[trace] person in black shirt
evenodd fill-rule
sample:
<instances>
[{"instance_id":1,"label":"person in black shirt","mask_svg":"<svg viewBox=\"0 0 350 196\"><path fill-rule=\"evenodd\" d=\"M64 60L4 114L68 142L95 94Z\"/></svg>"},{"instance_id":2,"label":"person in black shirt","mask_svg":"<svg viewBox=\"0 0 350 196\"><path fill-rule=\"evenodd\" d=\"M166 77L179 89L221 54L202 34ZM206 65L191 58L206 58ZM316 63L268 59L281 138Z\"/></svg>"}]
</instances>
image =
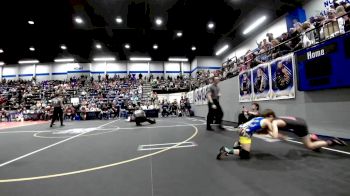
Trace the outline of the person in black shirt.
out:
<instances>
[{"instance_id":1,"label":"person in black shirt","mask_svg":"<svg viewBox=\"0 0 350 196\"><path fill-rule=\"evenodd\" d=\"M257 103L252 103L251 108L252 109L248 110L243 107L243 109L241 113L239 115L238 121L238 125L244 124L245 123L254 118L259 116L259 104Z\"/></svg>"},{"instance_id":2,"label":"person in black shirt","mask_svg":"<svg viewBox=\"0 0 350 196\"><path fill-rule=\"evenodd\" d=\"M63 102L61 98L60 99L59 94L55 94L55 98L53 98L51 103L54 108L52 119L50 126L51 127L52 127L57 117L60 120L61 124L61 126L64 126L63 121Z\"/></svg>"},{"instance_id":3,"label":"person in black shirt","mask_svg":"<svg viewBox=\"0 0 350 196\"><path fill-rule=\"evenodd\" d=\"M207 126L207 131L212 131L211 125L213 121L213 120L215 116L216 123L219 124L219 128L222 130L224 130L223 126L222 125L223 112L219 102L219 97L221 96L219 87L218 86L219 81L220 81L218 77L215 77L214 80L213 84L211 85L207 94L208 104Z\"/></svg>"}]
</instances>

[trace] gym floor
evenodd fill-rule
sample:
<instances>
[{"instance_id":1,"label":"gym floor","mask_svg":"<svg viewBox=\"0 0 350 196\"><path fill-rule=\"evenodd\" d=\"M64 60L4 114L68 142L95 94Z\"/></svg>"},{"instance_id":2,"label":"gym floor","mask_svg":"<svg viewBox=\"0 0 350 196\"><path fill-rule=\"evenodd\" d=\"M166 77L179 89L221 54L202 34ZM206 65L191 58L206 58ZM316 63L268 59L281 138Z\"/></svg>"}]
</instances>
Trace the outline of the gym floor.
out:
<instances>
[{"instance_id":1,"label":"gym floor","mask_svg":"<svg viewBox=\"0 0 350 196\"><path fill-rule=\"evenodd\" d=\"M229 196L236 195L264 195L268 196L277 195L350 195L350 149L346 147L335 149L324 149L320 152L315 152L305 149L296 138L291 138L289 142L270 139L260 135L254 138L252 156L251 160L241 160L232 156L219 161L215 159L219 149L223 145L231 146L237 134L232 127L227 127L227 131L217 131L209 132L205 130L205 120L193 118L162 118L157 120L157 124L153 125L146 123L141 127L136 127L134 123L127 122L123 120L66 122L66 126L62 127L58 126L50 129L47 124L40 124L22 127L0 130L0 195L5 196L9 195L14 196L20 195L33 196L41 195L78 196L141 195L146 196L211 195Z\"/></svg>"}]
</instances>

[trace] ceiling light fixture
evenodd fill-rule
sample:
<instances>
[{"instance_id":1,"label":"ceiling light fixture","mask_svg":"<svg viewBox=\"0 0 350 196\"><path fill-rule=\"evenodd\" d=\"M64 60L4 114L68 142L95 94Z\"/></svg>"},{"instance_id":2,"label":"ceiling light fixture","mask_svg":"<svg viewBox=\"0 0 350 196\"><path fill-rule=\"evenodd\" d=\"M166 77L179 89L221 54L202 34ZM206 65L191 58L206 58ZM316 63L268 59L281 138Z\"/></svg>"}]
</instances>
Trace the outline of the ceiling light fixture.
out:
<instances>
[{"instance_id":1,"label":"ceiling light fixture","mask_svg":"<svg viewBox=\"0 0 350 196\"><path fill-rule=\"evenodd\" d=\"M54 62L73 62L76 60L73 58L57 58L59 59L54 59Z\"/></svg>"},{"instance_id":2,"label":"ceiling light fixture","mask_svg":"<svg viewBox=\"0 0 350 196\"><path fill-rule=\"evenodd\" d=\"M101 49L102 48L101 44L97 44L94 46L98 49Z\"/></svg>"},{"instance_id":3,"label":"ceiling light fixture","mask_svg":"<svg viewBox=\"0 0 350 196\"><path fill-rule=\"evenodd\" d=\"M186 58L169 58L168 61L181 62L188 62L188 59Z\"/></svg>"},{"instance_id":4,"label":"ceiling light fixture","mask_svg":"<svg viewBox=\"0 0 350 196\"><path fill-rule=\"evenodd\" d=\"M104 62L109 61L114 61L117 59L114 57L97 57L92 59L94 60L92 61L102 61Z\"/></svg>"},{"instance_id":5,"label":"ceiling light fixture","mask_svg":"<svg viewBox=\"0 0 350 196\"><path fill-rule=\"evenodd\" d=\"M130 61L151 61L151 58L149 57L132 57L131 56Z\"/></svg>"},{"instance_id":6,"label":"ceiling light fixture","mask_svg":"<svg viewBox=\"0 0 350 196\"><path fill-rule=\"evenodd\" d=\"M37 60L22 60L17 62L20 64L35 64L40 62Z\"/></svg>"},{"instance_id":7,"label":"ceiling light fixture","mask_svg":"<svg viewBox=\"0 0 350 196\"><path fill-rule=\"evenodd\" d=\"M117 17L116 20L117 23L120 24L123 22L122 18L121 17Z\"/></svg>"},{"instance_id":8,"label":"ceiling light fixture","mask_svg":"<svg viewBox=\"0 0 350 196\"><path fill-rule=\"evenodd\" d=\"M183 33L181 32L177 32L177 37L182 37Z\"/></svg>"},{"instance_id":9,"label":"ceiling light fixture","mask_svg":"<svg viewBox=\"0 0 350 196\"><path fill-rule=\"evenodd\" d=\"M76 18L74 19L77 24L82 24L83 22L82 18L78 17L74 17Z\"/></svg>"},{"instance_id":10,"label":"ceiling light fixture","mask_svg":"<svg viewBox=\"0 0 350 196\"><path fill-rule=\"evenodd\" d=\"M30 47L29 50L31 51L35 51L35 48L34 47Z\"/></svg>"},{"instance_id":11,"label":"ceiling light fixture","mask_svg":"<svg viewBox=\"0 0 350 196\"><path fill-rule=\"evenodd\" d=\"M252 31L262 24L267 18L266 16L263 16L261 17L253 23L247 28L243 31L244 36L245 35Z\"/></svg>"},{"instance_id":12,"label":"ceiling light fixture","mask_svg":"<svg viewBox=\"0 0 350 196\"><path fill-rule=\"evenodd\" d=\"M154 44L153 47L153 49L156 49L154 50L158 49L158 45L156 44Z\"/></svg>"},{"instance_id":13,"label":"ceiling light fixture","mask_svg":"<svg viewBox=\"0 0 350 196\"><path fill-rule=\"evenodd\" d=\"M0 66L3 66L4 64L4 62L0 62Z\"/></svg>"},{"instance_id":14,"label":"ceiling light fixture","mask_svg":"<svg viewBox=\"0 0 350 196\"><path fill-rule=\"evenodd\" d=\"M213 22L209 22L208 24L208 28L211 29L213 29L215 26Z\"/></svg>"},{"instance_id":15,"label":"ceiling light fixture","mask_svg":"<svg viewBox=\"0 0 350 196\"><path fill-rule=\"evenodd\" d=\"M29 19L28 24L33 25L34 25L34 21L30 20Z\"/></svg>"},{"instance_id":16,"label":"ceiling light fixture","mask_svg":"<svg viewBox=\"0 0 350 196\"><path fill-rule=\"evenodd\" d=\"M162 25L163 22L161 18L157 18L155 21L155 22L158 26Z\"/></svg>"},{"instance_id":17,"label":"ceiling light fixture","mask_svg":"<svg viewBox=\"0 0 350 196\"><path fill-rule=\"evenodd\" d=\"M196 50L196 47L194 46L192 46L191 50L194 51Z\"/></svg>"},{"instance_id":18,"label":"ceiling light fixture","mask_svg":"<svg viewBox=\"0 0 350 196\"><path fill-rule=\"evenodd\" d=\"M62 50L66 50L67 48L65 45L61 45L60 47Z\"/></svg>"},{"instance_id":19,"label":"ceiling light fixture","mask_svg":"<svg viewBox=\"0 0 350 196\"><path fill-rule=\"evenodd\" d=\"M229 45L226 45L221 48L216 52L216 56L218 56L222 54L224 52L229 48Z\"/></svg>"},{"instance_id":20,"label":"ceiling light fixture","mask_svg":"<svg viewBox=\"0 0 350 196\"><path fill-rule=\"evenodd\" d=\"M130 45L129 44L125 44L125 48L128 49L130 48Z\"/></svg>"},{"instance_id":21,"label":"ceiling light fixture","mask_svg":"<svg viewBox=\"0 0 350 196\"><path fill-rule=\"evenodd\" d=\"M2 49L0 49L0 53L3 53L5 51Z\"/></svg>"}]
</instances>

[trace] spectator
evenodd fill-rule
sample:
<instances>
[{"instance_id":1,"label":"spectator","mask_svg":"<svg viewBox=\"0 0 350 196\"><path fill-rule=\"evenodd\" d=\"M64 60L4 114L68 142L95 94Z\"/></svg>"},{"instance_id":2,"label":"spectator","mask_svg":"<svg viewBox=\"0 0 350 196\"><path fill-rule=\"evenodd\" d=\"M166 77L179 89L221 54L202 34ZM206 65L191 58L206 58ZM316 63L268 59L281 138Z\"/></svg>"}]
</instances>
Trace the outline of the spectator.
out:
<instances>
[{"instance_id":1,"label":"spectator","mask_svg":"<svg viewBox=\"0 0 350 196\"><path fill-rule=\"evenodd\" d=\"M346 13L345 8L343 6L339 6L337 7L336 8L336 14L341 34L342 33L344 33L349 31L350 29L350 21L349 17Z\"/></svg>"},{"instance_id":2,"label":"spectator","mask_svg":"<svg viewBox=\"0 0 350 196\"><path fill-rule=\"evenodd\" d=\"M86 120L87 119L87 115L88 109L86 105L82 105L80 108L80 116L82 120Z\"/></svg>"},{"instance_id":3,"label":"spectator","mask_svg":"<svg viewBox=\"0 0 350 196\"><path fill-rule=\"evenodd\" d=\"M75 115L75 110L74 108L71 104L67 106L65 110L65 116L64 118L66 119L73 120L73 119Z\"/></svg>"},{"instance_id":4,"label":"spectator","mask_svg":"<svg viewBox=\"0 0 350 196\"><path fill-rule=\"evenodd\" d=\"M250 110L247 110L243 105L243 109L242 111L239 115L238 121L238 125L239 125L243 124L256 117L259 116L260 112L259 114L259 104L257 103L252 103Z\"/></svg>"},{"instance_id":5,"label":"spectator","mask_svg":"<svg viewBox=\"0 0 350 196\"><path fill-rule=\"evenodd\" d=\"M268 39L269 43L270 42L275 39L274 38L274 37L272 33L267 33L266 35Z\"/></svg>"},{"instance_id":6,"label":"spectator","mask_svg":"<svg viewBox=\"0 0 350 196\"><path fill-rule=\"evenodd\" d=\"M255 60L257 63L258 64L264 63L268 61L269 61L269 57L268 54L267 54L265 49L261 49L259 52L259 53L255 59Z\"/></svg>"},{"instance_id":7,"label":"spectator","mask_svg":"<svg viewBox=\"0 0 350 196\"><path fill-rule=\"evenodd\" d=\"M273 39L275 40L272 40L272 43L273 47L271 53L271 57L274 59L289 53L291 50L292 49L285 44L280 44L280 43L277 39Z\"/></svg>"},{"instance_id":8,"label":"spectator","mask_svg":"<svg viewBox=\"0 0 350 196\"><path fill-rule=\"evenodd\" d=\"M281 39L280 42L284 42L290 39L290 38L288 34L289 33L284 33L281 35Z\"/></svg>"},{"instance_id":9,"label":"spectator","mask_svg":"<svg viewBox=\"0 0 350 196\"><path fill-rule=\"evenodd\" d=\"M327 18L324 22L324 26L323 30L325 38L331 38L339 34L340 34L340 30L338 22L336 16L337 18L336 11L334 9L330 9L327 13Z\"/></svg>"},{"instance_id":10,"label":"spectator","mask_svg":"<svg viewBox=\"0 0 350 196\"><path fill-rule=\"evenodd\" d=\"M11 122L11 118L10 113L3 108L2 109L0 112L0 117L2 121L2 118L4 118L8 121L6 122Z\"/></svg>"},{"instance_id":11,"label":"spectator","mask_svg":"<svg viewBox=\"0 0 350 196\"><path fill-rule=\"evenodd\" d=\"M292 38L289 45L290 45L290 46L292 50L293 51L297 50L302 49L302 41L299 35L299 33L297 29L293 28L290 30L290 34Z\"/></svg>"},{"instance_id":12,"label":"spectator","mask_svg":"<svg viewBox=\"0 0 350 196\"><path fill-rule=\"evenodd\" d=\"M293 25L294 29L296 29L300 28L302 24L296 19L293 19Z\"/></svg>"}]
</instances>

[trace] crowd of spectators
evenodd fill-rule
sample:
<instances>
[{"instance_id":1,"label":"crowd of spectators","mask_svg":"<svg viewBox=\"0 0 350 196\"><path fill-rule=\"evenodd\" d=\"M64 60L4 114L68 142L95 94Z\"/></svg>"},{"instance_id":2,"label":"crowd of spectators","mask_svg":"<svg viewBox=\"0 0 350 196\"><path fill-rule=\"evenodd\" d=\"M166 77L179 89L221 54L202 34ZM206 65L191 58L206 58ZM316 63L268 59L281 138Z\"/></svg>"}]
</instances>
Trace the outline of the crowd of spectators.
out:
<instances>
[{"instance_id":1,"label":"crowd of spectators","mask_svg":"<svg viewBox=\"0 0 350 196\"><path fill-rule=\"evenodd\" d=\"M51 100L55 94L59 94L63 101L64 105L63 111L66 119L81 119L83 120L91 118L114 118L119 116L121 110L134 107L143 103L142 96L142 87L144 80L135 78L135 75L129 75L125 77L120 77L116 75L113 77L99 75L96 79L87 76L73 77L63 81L54 80L37 82L35 78L29 81L21 80L9 80L3 79L0 86L1 108L0 114L1 120L12 121L37 120L49 120L53 114L53 109L51 105Z\"/></svg>"},{"instance_id":2,"label":"crowd of spectators","mask_svg":"<svg viewBox=\"0 0 350 196\"><path fill-rule=\"evenodd\" d=\"M181 117L186 116L191 116L191 107L190 103L188 99L182 96L179 102L175 99L172 102L167 100L161 100L160 104L161 106L161 115L162 117L175 116Z\"/></svg>"},{"instance_id":3,"label":"crowd of spectators","mask_svg":"<svg viewBox=\"0 0 350 196\"><path fill-rule=\"evenodd\" d=\"M175 117L176 116L181 117L186 116L190 116L191 110L190 112L191 106L191 105L187 97L182 96L179 100L175 99L171 101L166 99L159 99L158 95L154 90L149 97L148 101L145 102L141 104L140 108L143 110L158 110L160 113L161 117L167 117L171 116Z\"/></svg>"},{"instance_id":4,"label":"crowd of spectators","mask_svg":"<svg viewBox=\"0 0 350 196\"><path fill-rule=\"evenodd\" d=\"M169 91L167 90L172 89L178 90L183 89L189 89L190 87L189 77L187 76L179 75L175 77L167 76L169 77L162 77L164 76L158 77L160 76L155 77L152 75L150 75L149 80L153 89L157 89Z\"/></svg>"},{"instance_id":5,"label":"crowd of spectators","mask_svg":"<svg viewBox=\"0 0 350 196\"><path fill-rule=\"evenodd\" d=\"M268 62L276 58L303 48L311 46L324 40L329 39L347 32L350 30L350 4L345 2L339 3L334 2L334 4L330 9L326 11L326 15L319 15L311 17L306 21L302 23L296 20L293 20L293 27L287 32L282 33L279 37L275 37L272 33L267 33L266 38L259 42L257 42L257 49L248 50L245 55L239 58L236 57L228 60L224 65L223 70L223 74L220 76L224 79L237 75L241 72L254 67L262 63Z\"/></svg>"}]
</instances>

